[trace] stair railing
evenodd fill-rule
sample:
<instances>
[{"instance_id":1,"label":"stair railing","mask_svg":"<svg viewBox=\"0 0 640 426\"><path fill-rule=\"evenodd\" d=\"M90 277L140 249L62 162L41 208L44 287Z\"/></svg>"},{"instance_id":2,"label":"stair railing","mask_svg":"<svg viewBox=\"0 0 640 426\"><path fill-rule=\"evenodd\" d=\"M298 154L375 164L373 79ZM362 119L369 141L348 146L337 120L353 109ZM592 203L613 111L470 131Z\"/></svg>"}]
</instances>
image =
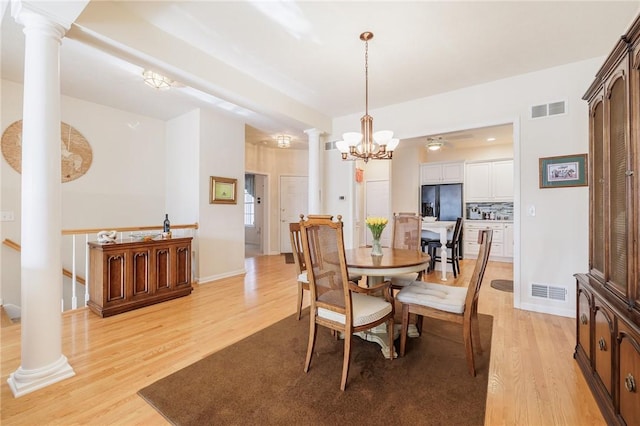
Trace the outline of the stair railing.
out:
<instances>
[{"instance_id":1,"label":"stair railing","mask_svg":"<svg viewBox=\"0 0 640 426\"><path fill-rule=\"evenodd\" d=\"M123 234L128 233L152 233L155 231L162 232L162 226L141 226L137 227L92 228L84 229L78 229L62 230L62 236L71 236L71 270L62 267L63 275L71 279L71 293L70 308L75 309L86 306L90 298L89 287L86 283L90 282L89 261L89 249L88 242L97 240L97 233L104 230L115 231L119 234L118 241L121 242L128 238ZM197 235L198 223L193 224L177 225L171 225L172 237L178 237L189 236L195 239ZM77 255L76 237L84 234L84 277L80 276L76 272L78 268L76 259ZM84 285L84 303L80 306L78 305L77 284ZM8 239L3 240L4 245L20 252L21 248L20 244ZM61 301L61 310L65 311L65 300L64 295Z\"/></svg>"}]
</instances>

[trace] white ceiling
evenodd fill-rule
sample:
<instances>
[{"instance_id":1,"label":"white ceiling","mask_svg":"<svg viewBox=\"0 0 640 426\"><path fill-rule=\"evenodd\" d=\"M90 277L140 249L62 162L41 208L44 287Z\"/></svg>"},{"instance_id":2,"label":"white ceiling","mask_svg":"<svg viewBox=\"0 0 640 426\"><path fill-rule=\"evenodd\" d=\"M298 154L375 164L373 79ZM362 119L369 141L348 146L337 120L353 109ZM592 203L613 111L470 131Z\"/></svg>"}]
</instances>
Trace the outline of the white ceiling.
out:
<instances>
[{"instance_id":1,"label":"white ceiling","mask_svg":"<svg viewBox=\"0 0 640 426\"><path fill-rule=\"evenodd\" d=\"M277 133L291 134L304 148L306 139L303 130L340 115L364 113L364 45L358 35L368 29L376 35L369 44L369 109L437 94L489 81L607 54L640 10L640 1L613 2L609 1L496 1L254 1L91 1L63 41L60 54L61 90L66 95L166 121L198 107L211 107L240 118L260 131L249 131L253 143L269 140ZM2 79L23 82L24 35L7 12L2 19ZM158 69L180 82L172 90L159 92L142 84L141 73L144 68ZM124 21L134 22L141 31L128 31Z\"/></svg>"}]
</instances>

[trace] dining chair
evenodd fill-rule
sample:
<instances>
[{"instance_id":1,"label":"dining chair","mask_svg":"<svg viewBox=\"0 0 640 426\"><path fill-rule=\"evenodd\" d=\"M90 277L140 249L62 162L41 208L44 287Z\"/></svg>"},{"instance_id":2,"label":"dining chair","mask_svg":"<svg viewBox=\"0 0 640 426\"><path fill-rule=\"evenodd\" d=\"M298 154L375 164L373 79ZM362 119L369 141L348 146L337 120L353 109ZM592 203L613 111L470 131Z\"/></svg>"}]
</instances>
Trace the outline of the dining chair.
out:
<instances>
[{"instance_id":1,"label":"dining chair","mask_svg":"<svg viewBox=\"0 0 640 426\"><path fill-rule=\"evenodd\" d=\"M309 291L309 284L306 265L304 256L301 231L299 222L289 223L291 247L292 247L294 261L296 268L296 273L298 286L297 309L297 317L299 321L301 317L304 291ZM363 277L359 275L350 275L349 278L352 281L357 282Z\"/></svg>"},{"instance_id":2,"label":"dining chair","mask_svg":"<svg viewBox=\"0 0 640 426\"><path fill-rule=\"evenodd\" d=\"M394 213L393 218L392 248L413 250L423 253L421 242L422 226L422 217L414 213ZM413 273L403 274L385 277L385 280L391 281L391 288L396 290L408 285L417 280L420 280L426 271L421 271L418 273Z\"/></svg>"},{"instance_id":3,"label":"dining chair","mask_svg":"<svg viewBox=\"0 0 640 426\"><path fill-rule=\"evenodd\" d=\"M305 290L309 291L309 284L305 259L303 253L302 235L301 233L300 222L289 223L291 247L292 247L294 261L296 268L296 273L298 286L297 309L297 319L300 320L303 300L303 291Z\"/></svg>"},{"instance_id":4,"label":"dining chair","mask_svg":"<svg viewBox=\"0 0 640 426\"><path fill-rule=\"evenodd\" d=\"M352 337L354 333L366 330L383 323L387 323L389 339L389 347L393 349L394 309L393 299L388 281L369 288L361 287L349 280L346 262L343 235L343 224L339 215L336 222L331 215L310 215L300 222L304 254L311 297L309 338L304 371L309 371L314 349L318 325L329 328L333 332L341 332L344 336L344 349L342 375L340 389L345 391L350 362Z\"/></svg>"},{"instance_id":5,"label":"dining chair","mask_svg":"<svg viewBox=\"0 0 640 426\"><path fill-rule=\"evenodd\" d=\"M447 264L451 263L454 277L455 279L460 272L460 260L462 256L462 238L463 218L458 216L453 232L452 237L446 244L446 249L451 251L451 256L447 256ZM435 262L441 262L441 257L438 249L442 247L441 242L433 240L428 242L428 252L431 257L431 262L430 269L435 270ZM443 268L447 266L444 264Z\"/></svg>"},{"instance_id":6,"label":"dining chair","mask_svg":"<svg viewBox=\"0 0 640 426\"><path fill-rule=\"evenodd\" d=\"M482 354L477 314L478 296L489 257L492 240L492 230L487 229L479 232L479 252L475 267L467 288L417 281L410 285L403 288L397 295L397 299L402 305L402 321L400 347L400 356L404 356L406 346L409 317L411 313L416 314L418 330L421 330L422 320L424 316L461 324L469 373L475 377L475 371L474 348L478 354Z\"/></svg>"}]
</instances>

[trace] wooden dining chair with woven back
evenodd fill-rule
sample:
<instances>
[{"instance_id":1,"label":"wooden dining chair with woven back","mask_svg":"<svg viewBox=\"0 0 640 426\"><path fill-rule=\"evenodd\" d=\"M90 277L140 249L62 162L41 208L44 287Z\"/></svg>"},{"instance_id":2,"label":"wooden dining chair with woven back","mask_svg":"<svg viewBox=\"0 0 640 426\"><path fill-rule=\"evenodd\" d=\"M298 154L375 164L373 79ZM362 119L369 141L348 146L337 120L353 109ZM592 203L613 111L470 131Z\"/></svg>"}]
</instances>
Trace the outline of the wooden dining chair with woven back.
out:
<instances>
[{"instance_id":1,"label":"wooden dining chair with woven back","mask_svg":"<svg viewBox=\"0 0 640 426\"><path fill-rule=\"evenodd\" d=\"M297 283L298 292L297 295L297 319L300 320L303 300L303 290L309 290L309 283L307 275L307 270L304 257L301 230L299 221L293 223L289 223L290 236L290 240L293 253L294 262L296 267Z\"/></svg>"},{"instance_id":2,"label":"wooden dining chair with woven back","mask_svg":"<svg viewBox=\"0 0 640 426\"><path fill-rule=\"evenodd\" d=\"M393 218L393 225L392 248L412 250L422 253L421 237L422 233L422 217L415 213L394 213ZM421 280L423 275L428 271L421 271L418 273L412 273L396 275L384 278L391 281L391 288L397 290L417 280Z\"/></svg>"},{"instance_id":3,"label":"wooden dining chair with woven back","mask_svg":"<svg viewBox=\"0 0 640 426\"><path fill-rule=\"evenodd\" d=\"M420 331L423 316L457 323L462 325L462 331L469 373L475 377L475 366L474 351L481 355L482 351L479 333L479 327L477 313L479 293L488 261L492 240L492 230L481 230L479 234L479 251L472 276L466 288L418 281L402 289L397 295L397 299L402 305L402 322L400 348L400 356L404 356L407 340L407 335L410 313L417 314L417 326Z\"/></svg>"},{"instance_id":4,"label":"wooden dining chair with woven back","mask_svg":"<svg viewBox=\"0 0 640 426\"><path fill-rule=\"evenodd\" d=\"M350 361L353 333L363 331L386 322L389 335L389 345L393 349L394 305L389 282L385 282L369 288L359 287L356 283L349 280L346 262L343 234L343 224L339 215L336 222L332 216L324 215L309 215L306 220L301 221L303 249L311 297L309 339L304 369L305 373L309 371L314 351L317 331L319 325L336 332L342 332L344 336L344 349L342 373L340 389L344 391L346 387ZM385 297L377 297L381 292ZM327 361L319 358L318 362Z\"/></svg>"},{"instance_id":5,"label":"wooden dining chair with woven back","mask_svg":"<svg viewBox=\"0 0 640 426\"><path fill-rule=\"evenodd\" d=\"M309 282L307 274L307 270L303 250L302 237L300 225L300 222L289 223L291 248L292 247L294 261L296 268L297 286L298 290L297 295L297 319L300 320L302 312L303 299L305 290L309 292ZM358 282L363 277L360 275L349 274L349 278L351 281ZM301 219L305 216L301 215Z\"/></svg>"}]
</instances>

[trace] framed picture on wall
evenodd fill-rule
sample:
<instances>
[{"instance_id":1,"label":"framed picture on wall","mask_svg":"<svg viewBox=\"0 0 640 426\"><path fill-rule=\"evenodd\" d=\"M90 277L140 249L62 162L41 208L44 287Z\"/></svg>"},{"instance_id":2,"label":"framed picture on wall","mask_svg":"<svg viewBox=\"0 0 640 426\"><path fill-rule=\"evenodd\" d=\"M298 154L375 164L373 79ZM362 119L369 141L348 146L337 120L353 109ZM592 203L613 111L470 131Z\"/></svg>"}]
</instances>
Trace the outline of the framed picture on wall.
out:
<instances>
[{"instance_id":1,"label":"framed picture on wall","mask_svg":"<svg viewBox=\"0 0 640 426\"><path fill-rule=\"evenodd\" d=\"M212 176L210 178L210 204L236 204L237 202L236 196L237 192L237 179Z\"/></svg>"},{"instance_id":2,"label":"framed picture on wall","mask_svg":"<svg viewBox=\"0 0 640 426\"><path fill-rule=\"evenodd\" d=\"M540 188L575 187L588 185L587 172L587 154L578 154L574 155L539 158L540 177L539 184Z\"/></svg>"}]
</instances>

